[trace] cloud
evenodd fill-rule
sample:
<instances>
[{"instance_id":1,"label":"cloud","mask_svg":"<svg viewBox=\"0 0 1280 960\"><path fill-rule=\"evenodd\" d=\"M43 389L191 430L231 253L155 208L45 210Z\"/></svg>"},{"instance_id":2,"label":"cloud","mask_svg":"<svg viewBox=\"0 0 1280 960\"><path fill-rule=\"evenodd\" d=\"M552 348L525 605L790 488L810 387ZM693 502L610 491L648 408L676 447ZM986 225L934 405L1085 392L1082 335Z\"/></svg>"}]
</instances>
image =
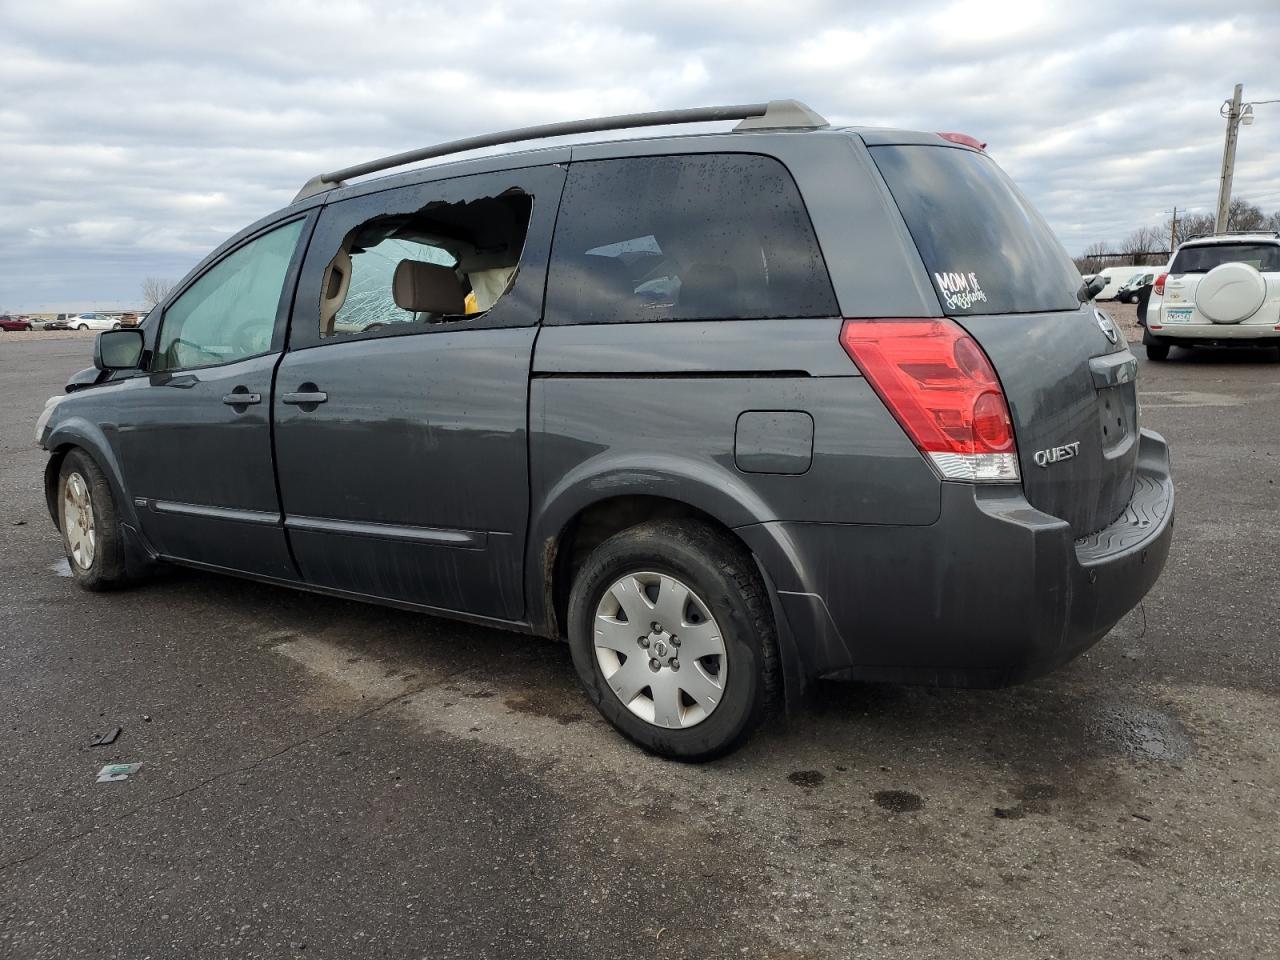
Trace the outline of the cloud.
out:
<instances>
[{"instance_id":1,"label":"cloud","mask_svg":"<svg viewBox=\"0 0 1280 960\"><path fill-rule=\"evenodd\" d=\"M1224 125L1217 108L1238 81L1250 98L1280 98L1274 67L1280 10L1273 0L1242 0L1225 12L1200 0L1118 5L1091 0L1067 4L1013 0L948 3L709 0L544 0L538 3L327 2L321 0L237 2L48 0L39 4L5 4L0 19L0 178L0 308L19 309L136 301L145 275L179 276L224 237L287 201L313 173L436 141L551 120L700 104L800 97L834 122L969 132L984 140L1074 253L1096 239L1118 240L1138 226L1162 223L1172 208L1208 211L1215 200ZM1235 193L1280 209L1280 104L1258 106L1256 124L1241 131Z\"/></svg>"}]
</instances>

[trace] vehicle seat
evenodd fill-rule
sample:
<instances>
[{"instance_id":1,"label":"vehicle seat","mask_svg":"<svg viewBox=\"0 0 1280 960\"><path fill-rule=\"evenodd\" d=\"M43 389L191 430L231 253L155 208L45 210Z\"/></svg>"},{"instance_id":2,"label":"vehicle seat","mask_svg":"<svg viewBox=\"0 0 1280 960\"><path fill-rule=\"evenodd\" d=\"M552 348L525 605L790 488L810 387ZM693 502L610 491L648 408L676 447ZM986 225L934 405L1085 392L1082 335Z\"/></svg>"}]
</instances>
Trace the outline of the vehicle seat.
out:
<instances>
[{"instance_id":1,"label":"vehicle seat","mask_svg":"<svg viewBox=\"0 0 1280 960\"><path fill-rule=\"evenodd\" d=\"M326 268L321 287L322 291L320 305L320 336L325 337L333 335L336 315L345 303L349 289L352 271L352 258L345 247L337 252Z\"/></svg>"},{"instance_id":2,"label":"vehicle seat","mask_svg":"<svg viewBox=\"0 0 1280 960\"><path fill-rule=\"evenodd\" d=\"M453 268L406 258L397 265L393 279L393 296L396 304L402 309L418 314L461 315L465 313L465 291Z\"/></svg>"}]
</instances>

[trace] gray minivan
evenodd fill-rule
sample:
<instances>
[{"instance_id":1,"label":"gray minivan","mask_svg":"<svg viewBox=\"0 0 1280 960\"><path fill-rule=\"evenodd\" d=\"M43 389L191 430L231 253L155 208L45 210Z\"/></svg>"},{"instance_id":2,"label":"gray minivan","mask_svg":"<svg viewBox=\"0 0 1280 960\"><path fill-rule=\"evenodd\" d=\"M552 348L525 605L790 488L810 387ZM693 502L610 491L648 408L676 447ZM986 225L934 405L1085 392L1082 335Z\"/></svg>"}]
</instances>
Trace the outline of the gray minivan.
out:
<instances>
[{"instance_id":1,"label":"gray minivan","mask_svg":"<svg viewBox=\"0 0 1280 960\"><path fill-rule=\"evenodd\" d=\"M100 334L94 362L40 418L48 503L78 582L87 589L115 588L163 561L568 640L588 697L623 734L661 755L701 760L727 751L816 677L992 687L1042 674L1091 646L1143 597L1163 569L1172 536L1173 492L1165 441L1138 425L1134 357L1042 219L972 137L832 126L794 100L534 127L405 154L312 179L293 203L233 236L194 269L138 329ZM582 143L446 162L378 180L342 181L458 150L556 134L740 118L734 131Z\"/></svg>"}]
</instances>

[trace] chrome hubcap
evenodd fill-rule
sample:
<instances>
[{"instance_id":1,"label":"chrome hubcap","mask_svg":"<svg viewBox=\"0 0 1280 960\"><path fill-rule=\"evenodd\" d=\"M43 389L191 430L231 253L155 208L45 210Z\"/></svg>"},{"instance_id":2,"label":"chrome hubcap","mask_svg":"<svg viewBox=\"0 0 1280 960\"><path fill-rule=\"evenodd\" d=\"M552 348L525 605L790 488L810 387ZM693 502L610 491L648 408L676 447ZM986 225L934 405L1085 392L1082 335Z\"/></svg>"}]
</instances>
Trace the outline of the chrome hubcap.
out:
<instances>
[{"instance_id":1,"label":"chrome hubcap","mask_svg":"<svg viewBox=\"0 0 1280 960\"><path fill-rule=\"evenodd\" d=\"M688 728L706 719L720 703L727 679L727 654L720 629L705 603L681 581L666 574L641 572L624 575L606 590L598 604L594 622L594 651L602 675L619 700L634 714L649 723L666 728Z\"/></svg>"},{"instance_id":2,"label":"chrome hubcap","mask_svg":"<svg viewBox=\"0 0 1280 960\"><path fill-rule=\"evenodd\" d=\"M63 529L70 558L80 569L85 570L92 566L96 551L96 527L91 496L86 481L79 473L71 473L65 483L62 504Z\"/></svg>"}]
</instances>

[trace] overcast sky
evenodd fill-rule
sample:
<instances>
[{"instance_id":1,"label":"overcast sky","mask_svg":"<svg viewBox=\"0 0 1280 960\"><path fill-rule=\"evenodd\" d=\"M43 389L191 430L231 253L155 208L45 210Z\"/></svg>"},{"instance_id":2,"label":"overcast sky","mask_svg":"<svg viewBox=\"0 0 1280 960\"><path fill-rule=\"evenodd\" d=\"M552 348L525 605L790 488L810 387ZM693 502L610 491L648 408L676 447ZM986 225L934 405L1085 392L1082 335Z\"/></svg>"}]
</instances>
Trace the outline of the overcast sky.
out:
<instances>
[{"instance_id":1,"label":"overcast sky","mask_svg":"<svg viewBox=\"0 0 1280 960\"><path fill-rule=\"evenodd\" d=\"M1073 255L1093 240L1119 240L1137 226L1163 223L1173 206L1207 212L1215 203L1224 128L1218 107L1242 81L1246 99L1280 99L1280 1L1127 3L1096 0L954 3L710 0L541 0L529 3L244 1L0 0L0 309L31 310L136 304L146 275L176 279L228 234L288 201L311 174L432 142L527 124L631 111L796 97L837 123L964 131L979 137L1035 202ZM1272 210L1280 208L1280 107L1259 104L1254 126L1242 128L1234 192Z\"/></svg>"}]
</instances>

